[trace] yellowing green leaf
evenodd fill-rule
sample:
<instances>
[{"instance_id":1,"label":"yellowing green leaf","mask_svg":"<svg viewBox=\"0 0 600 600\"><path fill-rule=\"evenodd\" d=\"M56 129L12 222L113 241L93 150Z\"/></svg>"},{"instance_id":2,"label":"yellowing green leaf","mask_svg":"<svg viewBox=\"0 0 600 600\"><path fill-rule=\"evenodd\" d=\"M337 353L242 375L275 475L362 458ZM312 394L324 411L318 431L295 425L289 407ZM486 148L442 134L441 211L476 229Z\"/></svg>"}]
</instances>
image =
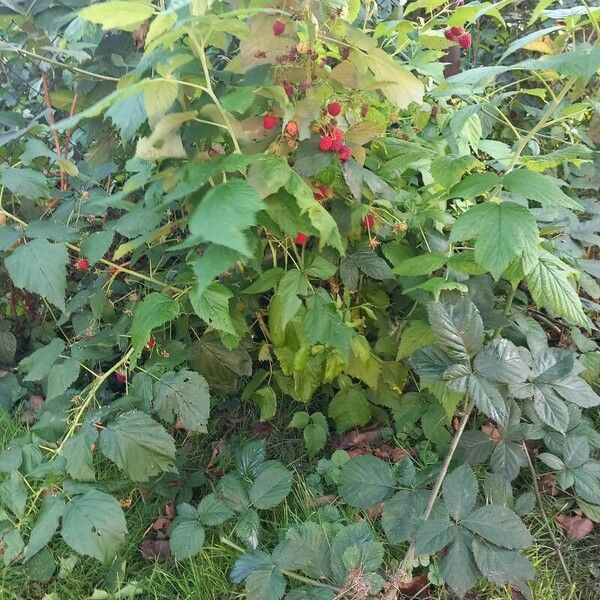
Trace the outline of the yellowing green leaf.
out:
<instances>
[{"instance_id":1,"label":"yellowing green leaf","mask_svg":"<svg viewBox=\"0 0 600 600\"><path fill-rule=\"evenodd\" d=\"M154 11L152 4L139 1L112 0L108 2L97 3L86 7L79 11L79 16L87 20L101 25L104 30L115 29L119 29L127 31L132 31L139 27L144 21L151 17Z\"/></svg>"}]
</instances>

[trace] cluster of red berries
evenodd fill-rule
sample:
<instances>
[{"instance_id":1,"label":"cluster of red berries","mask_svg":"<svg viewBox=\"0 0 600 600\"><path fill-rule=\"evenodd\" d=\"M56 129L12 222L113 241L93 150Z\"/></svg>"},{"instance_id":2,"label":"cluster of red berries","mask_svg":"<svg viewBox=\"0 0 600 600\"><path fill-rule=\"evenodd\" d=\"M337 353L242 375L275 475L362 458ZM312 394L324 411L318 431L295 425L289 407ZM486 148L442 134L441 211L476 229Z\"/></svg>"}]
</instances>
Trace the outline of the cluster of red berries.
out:
<instances>
[{"instance_id":1,"label":"cluster of red berries","mask_svg":"<svg viewBox=\"0 0 600 600\"><path fill-rule=\"evenodd\" d=\"M333 127L328 134L321 137L319 141L319 149L323 152L336 152L342 161L346 161L350 158L352 153L351 148L343 143L344 133L340 128ZM333 117L338 116L341 112L342 108L340 103L336 101L329 103L326 109L326 113ZM335 124L335 120L332 120L332 124Z\"/></svg>"},{"instance_id":2,"label":"cluster of red berries","mask_svg":"<svg viewBox=\"0 0 600 600\"><path fill-rule=\"evenodd\" d=\"M450 41L456 42L464 49L470 48L472 41L470 33L466 32L463 27L454 26L449 28L444 31L444 36Z\"/></svg>"}]
</instances>

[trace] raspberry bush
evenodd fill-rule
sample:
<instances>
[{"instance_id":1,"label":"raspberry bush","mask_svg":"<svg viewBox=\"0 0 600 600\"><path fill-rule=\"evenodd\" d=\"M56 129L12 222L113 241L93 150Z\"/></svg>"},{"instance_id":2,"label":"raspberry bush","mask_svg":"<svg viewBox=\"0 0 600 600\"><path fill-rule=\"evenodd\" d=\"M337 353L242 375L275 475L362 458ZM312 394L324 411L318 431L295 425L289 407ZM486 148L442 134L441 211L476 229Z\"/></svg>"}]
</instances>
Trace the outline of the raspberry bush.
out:
<instances>
[{"instance_id":1,"label":"raspberry bush","mask_svg":"<svg viewBox=\"0 0 600 600\"><path fill-rule=\"evenodd\" d=\"M0 402L4 416L24 429L0 453L0 538L4 564L13 569L43 569L51 581L64 548L114 565L128 531L122 490L175 485L176 514L169 532L170 551L177 561L194 557L212 534L241 553L230 577L254 600L396 597L405 582L428 566L429 581L463 597L482 577L528 596L535 571L524 553L533 540L522 518L535 509L538 471L551 475L567 503L593 521L600 519L600 435L593 427L600 363L595 338L599 306L597 145L600 139L597 88L599 11L585 4L564 8L542 3L410 2L392 12L374 2L238 2L187 0L157 3L123 0L87 4L57 0L38 6L1 8L2 134L0 245L3 253ZM214 483L190 477L189 443L215 437L215 415L241 407L262 422L283 421L309 456L298 474L260 440L241 445ZM315 493L332 494L361 519L303 520L265 539L262 524L300 480ZM335 450L340 435L372 424L385 428L389 448L353 457Z\"/></svg>"}]
</instances>

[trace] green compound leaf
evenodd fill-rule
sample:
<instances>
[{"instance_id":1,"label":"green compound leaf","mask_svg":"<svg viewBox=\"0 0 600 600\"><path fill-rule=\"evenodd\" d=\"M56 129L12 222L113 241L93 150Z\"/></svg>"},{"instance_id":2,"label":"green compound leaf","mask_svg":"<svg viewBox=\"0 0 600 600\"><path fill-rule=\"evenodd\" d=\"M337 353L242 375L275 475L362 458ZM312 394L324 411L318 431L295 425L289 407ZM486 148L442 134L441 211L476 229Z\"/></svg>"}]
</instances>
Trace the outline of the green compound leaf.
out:
<instances>
[{"instance_id":1,"label":"green compound leaf","mask_svg":"<svg viewBox=\"0 0 600 600\"><path fill-rule=\"evenodd\" d=\"M175 447L173 439L162 426L147 415L139 411L130 411L119 416L102 431L99 438L99 447L103 454L127 473L128 477L134 481L144 482L163 471L174 471L173 461L175 457Z\"/></svg>"},{"instance_id":2,"label":"green compound leaf","mask_svg":"<svg viewBox=\"0 0 600 600\"><path fill-rule=\"evenodd\" d=\"M48 300L63 312L65 309L66 267L68 260L67 250L64 245L50 242L44 239L34 239L20 246L9 256L5 260L5 266L15 286L39 295Z\"/></svg>"},{"instance_id":3,"label":"green compound leaf","mask_svg":"<svg viewBox=\"0 0 600 600\"><path fill-rule=\"evenodd\" d=\"M124 514L118 502L114 497L96 490L89 490L85 494L75 497L67 503L63 516L61 534L65 542L74 550L80 554L87 555L107 563L114 556L124 540L127 531Z\"/></svg>"},{"instance_id":4,"label":"green compound leaf","mask_svg":"<svg viewBox=\"0 0 600 600\"><path fill-rule=\"evenodd\" d=\"M366 508L375 506L386 499L394 490L395 485L393 473L391 467L382 460L371 455L364 455L349 461L342 467L339 478L339 493L348 504L360 508Z\"/></svg>"}]
</instances>

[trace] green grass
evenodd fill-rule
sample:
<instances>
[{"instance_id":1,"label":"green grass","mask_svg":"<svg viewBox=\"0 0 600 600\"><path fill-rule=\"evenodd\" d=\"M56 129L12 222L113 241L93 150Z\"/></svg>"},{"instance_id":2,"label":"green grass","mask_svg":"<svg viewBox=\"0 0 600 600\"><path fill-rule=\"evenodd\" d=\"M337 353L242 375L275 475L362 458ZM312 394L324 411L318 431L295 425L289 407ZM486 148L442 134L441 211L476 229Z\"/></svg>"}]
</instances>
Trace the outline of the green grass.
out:
<instances>
[{"instance_id":1,"label":"green grass","mask_svg":"<svg viewBox=\"0 0 600 600\"><path fill-rule=\"evenodd\" d=\"M206 545L200 555L191 560L180 563L172 561L148 561L141 555L138 545L165 503L165 499L156 497L149 499L137 490L124 490L119 493L120 498L131 498L132 504L126 511L129 530L127 541L117 560L125 568L118 578L115 570L102 567L92 559L78 557L71 570L63 570L48 583L32 581L19 566L0 568L0 600L41 600L47 595L45 600L82 600L92 595L95 589L118 589L120 585L110 588L110 580L125 585L135 583L141 592L135 597L146 600L233 600L245 598L243 587L230 583L228 575L238 555L236 551L220 542L218 535L208 535ZM532 586L534 600L600 600L600 582L594 579L589 569L593 565L600 565L600 535L592 536L577 544L572 544L562 536L560 530L552 523L574 583L571 587L565 580L547 526L536 512L527 520L535 539L535 546L528 552L538 576ZM262 542L269 548L277 543L279 530L283 526L309 519L318 521L324 514L308 502L309 492L302 483L301 473L306 472L307 460L298 437L290 437L290 430L280 427L274 429L268 438L270 456L276 456L296 471L298 484L283 505L264 514ZM201 471L209 461L212 450L207 441L201 437L186 444L187 464ZM469 600L515 600L508 591L483 583L469 596ZM4 447L13 436L23 432L0 412L0 438ZM75 556L59 539L51 547L55 559ZM235 447L251 436L247 431L236 430L228 435L228 445ZM359 513L338 503L337 508L344 513L348 523L354 521ZM453 597L444 589L432 590L434 600L449 600ZM233 529L235 523L224 525L220 533L235 541ZM556 500L548 498L547 512L550 517L560 508ZM394 548L388 558L392 562L402 558L403 548ZM222 459L222 468L232 462L226 453ZM108 471L100 475L107 477L117 474ZM223 430L230 429L223 422ZM114 593L109 598L120 597ZM217 439L213 431L211 439Z\"/></svg>"}]
</instances>

